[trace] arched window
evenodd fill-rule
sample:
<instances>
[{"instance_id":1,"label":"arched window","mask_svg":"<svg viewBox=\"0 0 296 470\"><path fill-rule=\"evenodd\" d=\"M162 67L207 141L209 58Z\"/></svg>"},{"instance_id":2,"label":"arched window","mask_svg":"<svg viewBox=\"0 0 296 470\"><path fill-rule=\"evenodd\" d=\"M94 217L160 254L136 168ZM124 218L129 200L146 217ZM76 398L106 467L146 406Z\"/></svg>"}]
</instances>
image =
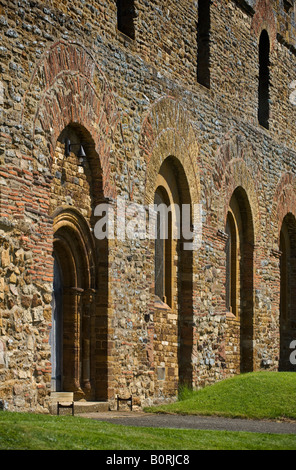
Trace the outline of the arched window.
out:
<instances>
[{"instance_id":1,"label":"arched window","mask_svg":"<svg viewBox=\"0 0 296 470\"><path fill-rule=\"evenodd\" d=\"M136 15L135 12L134 0L117 0L117 24L118 30L124 34L132 39L135 39L135 31L134 20Z\"/></svg>"},{"instance_id":2,"label":"arched window","mask_svg":"<svg viewBox=\"0 0 296 470\"><path fill-rule=\"evenodd\" d=\"M270 43L268 34L266 30L263 30L260 37L259 46L259 80L258 101L259 99L258 108L258 118L259 124L269 130L269 119L270 107L269 103L270 93L269 89L270 87L270 57L269 59L270 51Z\"/></svg>"},{"instance_id":3,"label":"arched window","mask_svg":"<svg viewBox=\"0 0 296 470\"><path fill-rule=\"evenodd\" d=\"M211 24L210 17L210 8L211 0L199 0L198 5L198 30L197 34L198 54L197 77L198 82L204 86L210 89L210 28Z\"/></svg>"},{"instance_id":4,"label":"arched window","mask_svg":"<svg viewBox=\"0 0 296 470\"><path fill-rule=\"evenodd\" d=\"M241 373L253 371L254 304L253 300L254 288L254 238L253 219L251 209L246 192L242 187L237 187L231 198L226 225L226 231L228 235L228 244L226 248L227 271L226 286L226 306L228 310L232 312L235 317L230 318L233 330L231 336L239 339L239 348L240 354L237 366Z\"/></svg>"},{"instance_id":5,"label":"arched window","mask_svg":"<svg viewBox=\"0 0 296 470\"><path fill-rule=\"evenodd\" d=\"M233 213L229 210L227 218L226 231L228 238L226 249L226 310L232 313L236 316L237 314L237 280L238 268L237 264L238 260L238 236L236 222Z\"/></svg>"},{"instance_id":6,"label":"arched window","mask_svg":"<svg viewBox=\"0 0 296 470\"><path fill-rule=\"evenodd\" d=\"M172 216L170 208L170 202L169 197L165 189L160 186L156 191L154 204L157 209L156 231L155 254L155 293L162 301L172 307L172 258Z\"/></svg>"},{"instance_id":7,"label":"arched window","mask_svg":"<svg viewBox=\"0 0 296 470\"><path fill-rule=\"evenodd\" d=\"M154 217L155 225L155 259L154 270L155 299L153 324L154 332L153 338L154 360L155 370L161 371L158 381L161 387L167 387L175 392L178 383L192 385L193 364L192 360L193 338L193 236L188 229L193 229L193 214L191 198L187 177L180 161L172 156L168 156L163 162L153 185ZM163 343L168 343L169 347L165 348Z\"/></svg>"}]
</instances>

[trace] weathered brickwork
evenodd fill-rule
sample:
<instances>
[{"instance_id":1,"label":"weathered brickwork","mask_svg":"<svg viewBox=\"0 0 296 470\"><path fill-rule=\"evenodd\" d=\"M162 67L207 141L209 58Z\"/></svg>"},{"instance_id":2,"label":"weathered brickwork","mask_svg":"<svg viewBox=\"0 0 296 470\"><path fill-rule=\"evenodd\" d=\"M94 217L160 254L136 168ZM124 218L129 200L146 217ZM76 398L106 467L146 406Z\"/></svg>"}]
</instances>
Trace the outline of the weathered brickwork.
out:
<instances>
[{"instance_id":1,"label":"weathered brickwork","mask_svg":"<svg viewBox=\"0 0 296 470\"><path fill-rule=\"evenodd\" d=\"M296 6L293 0L217 0L210 3L210 88L197 83L198 52L198 1L180 0L177 9L174 2L134 0L134 40L117 30L117 1L0 1L0 403L11 410L47 412L52 387L75 393L75 400L108 401L113 407L117 396L133 396L136 407L175 399L182 383L197 388L248 370L294 370L288 359L290 342L296 339L296 318L293 291L295 281L296 231L296 165L295 161L296 79ZM160 180L174 203L202 206L202 241L197 250L185 251L182 240L171 242L166 260L170 262L166 299L155 296L155 241L147 238L114 237L100 241L96 236L96 206L108 203L117 215L119 197L129 209L134 203L148 214L148 206L153 203ZM269 59L269 130L258 123L259 43L262 30L267 32L270 44ZM235 246L236 261L232 260L232 306L227 308L227 287L229 280L227 245ZM235 215L236 241L226 233L229 210ZM133 222L133 213L126 212L126 222ZM66 156L65 143L68 138L72 146ZM80 143L86 154L80 156ZM53 341L59 344L53 353ZM64 312L60 319L54 312Z\"/></svg>"}]
</instances>

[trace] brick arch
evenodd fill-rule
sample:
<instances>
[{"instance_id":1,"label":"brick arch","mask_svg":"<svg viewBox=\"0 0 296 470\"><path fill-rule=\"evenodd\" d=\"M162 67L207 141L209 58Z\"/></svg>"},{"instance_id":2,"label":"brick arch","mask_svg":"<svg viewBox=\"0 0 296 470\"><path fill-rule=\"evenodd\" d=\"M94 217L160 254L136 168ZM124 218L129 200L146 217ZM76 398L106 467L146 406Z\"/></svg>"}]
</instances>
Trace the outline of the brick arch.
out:
<instances>
[{"instance_id":1,"label":"brick arch","mask_svg":"<svg viewBox=\"0 0 296 470\"><path fill-rule=\"evenodd\" d=\"M272 205L271 215L270 219L269 228L271 238L273 246L271 247L277 251L280 243L280 234L283 222L287 214L291 213L296 218L296 178L293 174L288 172L281 175L275 190Z\"/></svg>"},{"instance_id":2,"label":"brick arch","mask_svg":"<svg viewBox=\"0 0 296 470\"><path fill-rule=\"evenodd\" d=\"M192 205L200 203L200 187L198 165L198 155L199 151L195 134L188 115L180 102L170 97L166 96L154 103L144 120L139 143L139 150L146 163L145 204L154 204L154 199L160 175L169 188L173 180L174 194L177 194L176 203ZM164 310L157 301L154 306L154 321L151 330L150 342L147 346L147 351L157 367L173 363L172 373L166 375L165 386L169 393L175 394L179 383L185 383L192 387L193 373L192 355L194 340L194 332L192 328L194 307L193 302L193 275L196 261L191 250L180 250L181 240L175 240L171 247L170 256L170 261L174 267L171 281L174 291L175 302ZM170 342L170 350L158 349L157 340L165 332L164 338ZM155 246L153 240L150 251L154 254ZM155 378L156 391L159 386L159 381ZM166 320L168 312L172 312L171 318ZM175 317L179 318L177 322L170 320ZM156 275L151 273L153 281ZM150 271L154 262L148 267ZM167 335L166 330L169 334L170 340ZM154 340L154 332L156 332L156 336Z\"/></svg>"},{"instance_id":3,"label":"brick arch","mask_svg":"<svg viewBox=\"0 0 296 470\"><path fill-rule=\"evenodd\" d=\"M264 28L268 32L270 43L271 51L274 49L276 42L277 27L276 22L275 15L271 6L270 0L257 0L255 8L255 13L252 20L251 29L251 34L255 36L259 43L259 40L261 33Z\"/></svg>"},{"instance_id":4,"label":"brick arch","mask_svg":"<svg viewBox=\"0 0 296 470\"><path fill-rule=\"evenodd\" d=\"M198 204L200 200L200 188L199 171L197 165L197 161L199 150L196 137L188 115L180 102L170 97L166 96L155 102L149 111L143 122L139 144L139 149L146 162L146 182L145 203L153 203L154 197L156 180L163 162L169 157L174 157L181 163L187 178L192 204Z\"/></svg>"},{"instance_id":5,"label":"brick arch","mask_svg":"<svg viewBox=\"0 0 296 470\"><path fill-rule=\"evenodd\" d=\"M224 181L225 201L226 203L223 209L223 221L225 226L227 217L227 213L230 201L233 194L235 190L239 187L243 188L249 200L254 224L255 234L255 239L260 238L259 215L259 210L255 187L252 176L246 164L243 160L239 159L234 159L229 162L229 164L225 174Z\"/></svg>"},{"instance_id":6,"label":"brick arch","mask_svg":"<svg viewBox=\"0 0 296 470\"><path fill-rule=\"evenodd\" d=\"M259 243L261 236L261 217L258 198L257 195L260 184L260 176L256 167L250 168L250 162L254 161L253 155L254 155L252 146L240 135L236 135L231 138L229 134L220 148L217 155L217 160L214 171L213 177L217 190L217 195L218 219L219 229L224 230L226 224L229 205L233 194L238 187L242 187L248 198L251 210L254 227L254 240L255 244Z\"/></svg>"},{"instance_id":7,"label":"brick arch","mask_svg":"<svg viewBox=\"0 0 296 470\"><path fill-rule=\"evenodd\" d=\"M63 129L72 123L79 124L88 129L95 143L95 149L99 157L103 173L103 181L104 193L106 197L115 197L115 182L111 180L110 153L114 135L118 130L120 122L120 114L114 97L107 81L91 53L83 46L75 42L58 41L47 50L36 66L30 80L29 86L24 97L22 116L22 123L24 130L32 136L32 142L37 142L35 152L42 153L45 164L50 168L57 140Z\"/></svg>"}]
</instances>

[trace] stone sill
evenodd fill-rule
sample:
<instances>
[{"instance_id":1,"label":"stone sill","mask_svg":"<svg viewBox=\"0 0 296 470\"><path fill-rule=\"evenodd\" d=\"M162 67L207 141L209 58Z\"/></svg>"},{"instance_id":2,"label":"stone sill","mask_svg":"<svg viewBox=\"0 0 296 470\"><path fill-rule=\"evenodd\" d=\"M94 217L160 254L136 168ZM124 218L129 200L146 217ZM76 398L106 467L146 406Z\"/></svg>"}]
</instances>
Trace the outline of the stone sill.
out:
<instances>
[{"instance_id":1,"label":"stone sill","mask_svg":"<svg viewBox=\"0 0 296 470\"><path fill-rule=\"evenodd\" d=\"M172 310L171 307L170 307L159 298L157 298L154 303L154 308L160 310L160 309L163 310L167 310L171 311Z\"/></svg>"},{"instance_id":2,"label":"stone sill","mask_svg":"<svg viewBox=\"0 0 296 470\"><path fill-rule=\"evenodd\" d=\"M237 319L237 318L232 312L228 311L226 313L226 318L229 318L235 320L233 319Z\"/></svg>"},{"instance_id":3,"label":"stone sill","mask_svg":"<svg viewBox=\"0 0 296 470\"><path fill-rule=\"evenodd\" d=\"M116 27L116 38L119 42L120 44L130 48L133 50L136 50L137 46L136 40L126 35L123 32L119 31Z\"/></svg>"}]
</instances>

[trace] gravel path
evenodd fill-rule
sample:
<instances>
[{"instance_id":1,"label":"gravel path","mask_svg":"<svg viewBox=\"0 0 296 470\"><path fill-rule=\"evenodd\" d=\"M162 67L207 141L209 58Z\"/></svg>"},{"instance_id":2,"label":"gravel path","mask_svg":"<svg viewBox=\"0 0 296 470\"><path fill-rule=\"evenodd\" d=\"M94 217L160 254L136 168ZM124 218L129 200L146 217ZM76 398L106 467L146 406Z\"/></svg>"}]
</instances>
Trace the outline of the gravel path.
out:
<instances>
[{"instance_id":1,"label":"gravel path","mask_svg":"<svg viewBox=\"0 0 296 470\"><path fill-rule=\"evenodd\" d=\"M214 417L187 416L177 415L154 415L138 412L108 412L106 413L96 413L82 414L79 416L119 425L161 428L190 429L205 430L212 430L241 431L261 433L282 434L296 434L296 422L285 422L233 419Z\"/></svg>"}]
</instances>

